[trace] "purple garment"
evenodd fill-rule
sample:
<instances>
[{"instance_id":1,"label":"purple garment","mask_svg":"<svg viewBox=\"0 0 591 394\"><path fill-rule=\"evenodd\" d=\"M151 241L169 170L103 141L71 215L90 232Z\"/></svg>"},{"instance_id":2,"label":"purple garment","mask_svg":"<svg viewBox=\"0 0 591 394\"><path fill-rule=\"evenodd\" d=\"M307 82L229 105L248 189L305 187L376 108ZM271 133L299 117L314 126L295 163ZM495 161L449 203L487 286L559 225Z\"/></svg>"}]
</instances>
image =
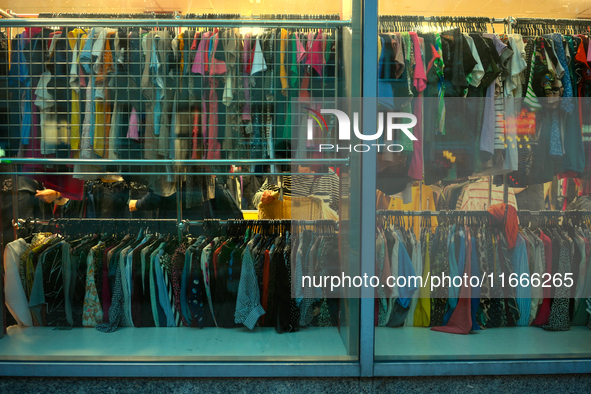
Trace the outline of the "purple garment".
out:
<instances>
[{"instance_id":1,"label":"purple garment","mask_svg":"<svg viewBox=\"0 0 591 394\"><path fill-rule=\"evenodd\" d=\"M134 140L139 142L139 124L137 114L135 107L133 107L130 115L129 126L127 136L127 138L134 139Z\"/></svg>"},{"instance_id":2,"label":"purple garment","mask_svg":"<svg viewBox=\"0 0 591 394\"><path fill-rule=\"evenodd\" d=\"M494 155L495 122L496 118L495 109L495 83L493 82L487 89L486 97L485 101L483 122L481 134L480 146L480 150Z\"/></svg>"},{"instance_id":3,"label":"purple garment","mask_svg":"<svg viewBox=\"0 0 591 394\"><path fill-rule=\"evenodd\" d=\"M250 95L250 89L249 69L251 46L251 34L247 33L244 39L244 46L242 55L243 65L243 75L244 93L245 103L243 107L242 114L242 120L251 120Z\"/></svg>"}]
</instances>

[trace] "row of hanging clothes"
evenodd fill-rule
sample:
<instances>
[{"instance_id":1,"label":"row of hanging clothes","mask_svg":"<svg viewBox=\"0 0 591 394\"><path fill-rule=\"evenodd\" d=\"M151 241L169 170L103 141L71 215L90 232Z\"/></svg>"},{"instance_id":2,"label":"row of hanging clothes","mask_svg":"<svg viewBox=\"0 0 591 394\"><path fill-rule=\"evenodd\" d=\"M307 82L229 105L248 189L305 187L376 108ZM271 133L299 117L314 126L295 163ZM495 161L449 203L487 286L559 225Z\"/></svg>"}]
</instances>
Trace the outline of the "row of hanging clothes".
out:
<instances>
[{"instance_id":1,"label":"row of hanging clothes","mask_svg":"<svg viewBox=\"0 0 591 394\"><path fill-rule=\"evenodd\" d=\"M413 113L419 121L412 131L417 140L411 140L402 133L394 134L394 140L405 148L402 154L378 153L378 188L389 195L403 190L409 182L424 179L426 184L461 179L470 176L494 176L494 184L501 185L505 174L511 187L522 187L551 181L554 176L589 180L591 173L591 149L588 133L591 122L586 114L591 94L588 86L591 54L587 29L589 21L573 22L573 29L550 25L538 30L517 19L513 33L508 33L508 21L504 21L504 33L495 33L491 19L432 17L381 16L378 37L379 63L378 93L382 110Z\"/></svg>"},{"instance_id":2,"label":"row of hanging clothes","mask_svg":"<svg viewBox=\"0 0 591 394\"><path fill-rule=\"evenodd\" d=\"M335 261L333 268L338 270L338 241L335 221L301 223L294 221L230 221L222 226L219 220L206 220L196 234L177 235L175 220L71 220L54 221L41 228L31 228L29 236L10 243L5 248L6 284L6 305L18 324L23 326L94 327L101 332L113 332L119 327L249 327L273 327L279 333L296 331L309 326L338 326L339 299L328 298L323 289L292 289L292 271L305 275L327 274L326 261ZM89 234L89 227L96 228L96 233Z\"/></svg>"},{"instance_id":3,"label":"row of hanging clothes","mask_svg":"<svg viewBox=\"0 0 591 394\"><path fill-rule=\"evenodd\" d=\"M394 327L429 327L433 330L458 334L467 334L472 331L509 326L536 326L551 331L565 331L575 326L591 325L589 318L591 303L590 214L572 211L561 220L560 212L541 211L539 216L533 216L528 210L518 213L507 204L497 204L488 211L472 212L439 211L437 229L432 229L430 212L418 218L404 212L380 211L377 217L376 248L376 274L384 284L388 276L422 276L424 283L408 281L403 287L386 287L377 289L375 326ZM523 281L511 287L506 280L512 275L545 278L557 274L571 273L574 284L567 288L566 281L547 287ZM444 275L462 276L483 278L477 286L444 285L431 288L427 278ZM498 282L501 274L506 278L503 286ZM412 227L415 220L420 222L420 227ZM494 277L494 283L489 279L492 272Z\"/></svg>"},{"instance_id":4,"label":"row of hanging clothes","mask_svg":"<svg viewBox=\"0 0 591 394\"><path fill-rule=\"evenodd\" d=\"M284 157L289 153L291 142L291 99L307 100L336 96L339 39L336 29L264 28L243 29L231 27L207 28L99 28L50 28L32 27L12 37L0 35L0 58L6 110L1 122L1 146L8 156L44 158L173 159L256 159ZM79 171L93 168L80 165L75 167Z\"/></svg>"}]
</instances>

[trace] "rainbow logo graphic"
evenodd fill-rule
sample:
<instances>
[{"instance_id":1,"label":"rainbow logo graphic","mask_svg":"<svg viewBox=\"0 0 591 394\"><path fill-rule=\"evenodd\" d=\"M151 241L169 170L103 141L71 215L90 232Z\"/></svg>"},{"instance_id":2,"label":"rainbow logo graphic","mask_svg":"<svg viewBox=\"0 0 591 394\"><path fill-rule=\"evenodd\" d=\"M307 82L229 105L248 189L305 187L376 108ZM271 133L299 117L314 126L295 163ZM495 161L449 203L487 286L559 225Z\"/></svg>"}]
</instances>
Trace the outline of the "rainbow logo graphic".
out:
<instances>
[{"instance_id":1,"label":"rainbow logo graphic","mask_svg":"<svg viewBox=\"0 0 591 394\"><path fill-rule=\"evenodd\" d=\"M321 129L322 129L322 125L320 121L324 124L326 130L328 130L328 127L326 122L323 116L317 111L313 110L313 109L308 107L304 107L305 109L309 111L309 115L315 120Z\"/></svg>"}]
</instances>

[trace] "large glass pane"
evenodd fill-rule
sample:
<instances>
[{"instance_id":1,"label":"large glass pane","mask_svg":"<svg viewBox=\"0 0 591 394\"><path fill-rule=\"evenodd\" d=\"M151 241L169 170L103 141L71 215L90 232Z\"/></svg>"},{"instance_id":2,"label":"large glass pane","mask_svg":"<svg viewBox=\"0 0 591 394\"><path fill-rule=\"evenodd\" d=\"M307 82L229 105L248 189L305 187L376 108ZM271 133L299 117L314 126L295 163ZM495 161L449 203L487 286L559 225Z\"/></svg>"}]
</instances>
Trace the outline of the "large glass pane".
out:
<instances>
[{"instance_id":1,"label":"large glass pane","mask_svg":"<svg viewBox=\"0 0 591 394\"><path fill-rule=\"evenodd\" d=\"M587 245L589 162L587 132L588 94L584 79L577 76L587 68L587 20L527 20L533 17L583 18L581 1L547 8L533 4L508 1L489 5L413 2L402 7L380 2L378 89L383 112L411 113L418 120L410 135L394 135L394 141L404 146L399 154L378 153L376 233L376 274L385 286L376 288L375 360L380 362L406 360L490 360L589 358L589 257Z\"/></svg>"},{"instance_id":2,"label":"large glass pane","mask_svg":"<svg viewBox=\"0 0 591 394\"><path fill-rule=\"evenodd\" d=\"M265 2L218 3L203 7L180 2L160 6L143 2L101 3L100 8L60 1L30 3L11 9L16 15L61 19L37 24L36 19L0 20L0 147L2 171L2 239L5 274L6 333L0 340L0 360L99 361L351 361L358 359L359 308L354 295L299 291L297 273L318 274L343 265L358 270L358 257L349 240L359 198L351 193L348 154L320 156L307 149L306 140L297 139L299 115L294 113L295 104L314 99L330 101L359 89L359 81L352 76L359 30L349 22L355 5ZM84 15L103 11L114 15Z\"/></svg>"}]
</instances>

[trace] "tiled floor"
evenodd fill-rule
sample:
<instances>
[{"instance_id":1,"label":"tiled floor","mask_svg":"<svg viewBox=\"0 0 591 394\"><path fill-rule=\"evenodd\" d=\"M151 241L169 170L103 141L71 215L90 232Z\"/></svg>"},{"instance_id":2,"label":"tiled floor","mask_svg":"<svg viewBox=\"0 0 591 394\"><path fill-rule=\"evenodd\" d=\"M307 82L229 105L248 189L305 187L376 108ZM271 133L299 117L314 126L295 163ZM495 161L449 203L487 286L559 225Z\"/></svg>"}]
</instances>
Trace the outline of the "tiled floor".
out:
<instances>
[{"instance_id":1,"label":"tiled floor","mask_svg":"<svg viewBox=\"0 0 591 394\"><path fill-rule=\"evenodd\" d=\"M431 359L440 360L475 359L519 359L564 358L591 358L591 330L586 327L572 327L570 331L560 332L550 332L537 327L512 327L496 328L473 332L468 335L458 335L432 331L428 328L412 327L391 328L379 326L376 330L376 347L375 354L377 360L426 360Z\"/></svg>"},{"instance_id":2,"label":"tiled floor","mask_svg":"<svg viewBox=\"0 0 591 394\"><path fill-rule=\"evenodd\" d=\"M337 328L310 328L293 333L277 334L273 328L255 328L252 332L245 328L232 329L214 328L197 329L191 328L121 328L113 333L103 333L91 328L75 328L71 330L55 330L49 327L36 327L22 328L14 326L8 328L8 334L0 340L0 360L139 361L208 361L212 360L233 361L249 361L290 360L297 361L320 360L353 360L357 357L349 356Z\"/></svg>"}]
</instances>

